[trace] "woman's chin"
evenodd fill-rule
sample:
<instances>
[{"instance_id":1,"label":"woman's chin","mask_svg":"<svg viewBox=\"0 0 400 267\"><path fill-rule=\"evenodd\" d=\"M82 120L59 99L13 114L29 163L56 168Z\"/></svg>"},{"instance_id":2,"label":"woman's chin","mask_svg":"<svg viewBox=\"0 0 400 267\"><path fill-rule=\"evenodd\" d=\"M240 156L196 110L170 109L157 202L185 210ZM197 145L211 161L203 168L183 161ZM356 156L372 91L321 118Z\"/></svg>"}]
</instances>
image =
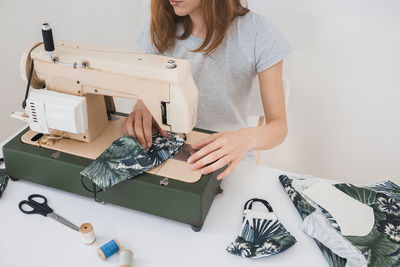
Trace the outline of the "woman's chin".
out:
<instances>
[{"instance_id":1,"label":"woman's chin","mask_svg":"<svg viewBox=\"0 0 400 267\"><path fill-rule=\"evenodd\" d=\"M186 10L181 9L176 7L174 7L174 11L177 16L185 16L189 14L190 13Z\"/></svg>"}]
</instances>

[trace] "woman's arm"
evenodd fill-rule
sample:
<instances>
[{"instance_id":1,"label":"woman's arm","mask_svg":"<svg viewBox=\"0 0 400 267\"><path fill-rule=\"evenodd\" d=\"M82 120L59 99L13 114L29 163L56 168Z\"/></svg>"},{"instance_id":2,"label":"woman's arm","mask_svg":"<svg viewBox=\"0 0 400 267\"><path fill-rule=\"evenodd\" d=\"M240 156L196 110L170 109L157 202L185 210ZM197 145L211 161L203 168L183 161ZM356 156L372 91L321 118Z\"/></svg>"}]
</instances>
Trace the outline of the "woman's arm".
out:
<instances>
[{"instance_id":1,"label":"woman's arm","mask_svg":"<svg viewBox=\"0 0 400 267\"><path fill-rule=\"evenodd\" d=\"M214 171L224 166L229 163L227 169L216 178L221 179L229 175L246 154L250 150L270 149L282 143L287 135L287 127L285 101L282 79L282 61L272 67L258 74L260 85L261 96L266 120L266 124L258 127L243 128L236 131L230 131L213 134L204 140L196 144L192 145L192 147L199 150L188 159L188 163L192 163L192 170L200 170L203 175ZM213 165L205 166L213 162Z\"/></svg>"},{"instance_id":2,"label":"woman's arm","mask_svg":"<svg viewBox=\"0 0 400 267\"><path fill-rule=\"evenodd\" d=\"M248 133L249 137L249 141L251 141L251 146L250 150L263 150L270 149L282 143L285 139L288 132L286 115L285 98L282 80L282 61L272 67L258 74L260 85L260 90L265 116L266 124L262 126L242 129Z\"/></svg>"}]
</instances>

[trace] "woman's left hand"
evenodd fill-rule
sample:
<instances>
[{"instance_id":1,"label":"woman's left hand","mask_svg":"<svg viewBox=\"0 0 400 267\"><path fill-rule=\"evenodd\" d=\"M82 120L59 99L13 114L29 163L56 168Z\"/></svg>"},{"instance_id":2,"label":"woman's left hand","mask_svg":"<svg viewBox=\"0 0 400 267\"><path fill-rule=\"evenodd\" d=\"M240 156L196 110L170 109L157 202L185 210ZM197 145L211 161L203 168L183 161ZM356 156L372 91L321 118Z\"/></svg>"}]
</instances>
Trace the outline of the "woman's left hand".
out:
<instances>
[{"instance_id":1,"label":"woman's left hand","mask_svg":"<svg viewBox=\"0 0 400 267\"><path fill-rule=\"evenodd\" d=\"M192 148L199 150L187 159L187 163L192 164L191 169L192 171L200 169L201 174L207 174L223 167L228 164L230 165L221 173L217 177L218 180L222 179L229 175L250 149L251 149L249 135L245 129L241 129L236 131L231 131L212 134L201 142L192 145Z\"/></svg>"}]
</instances>

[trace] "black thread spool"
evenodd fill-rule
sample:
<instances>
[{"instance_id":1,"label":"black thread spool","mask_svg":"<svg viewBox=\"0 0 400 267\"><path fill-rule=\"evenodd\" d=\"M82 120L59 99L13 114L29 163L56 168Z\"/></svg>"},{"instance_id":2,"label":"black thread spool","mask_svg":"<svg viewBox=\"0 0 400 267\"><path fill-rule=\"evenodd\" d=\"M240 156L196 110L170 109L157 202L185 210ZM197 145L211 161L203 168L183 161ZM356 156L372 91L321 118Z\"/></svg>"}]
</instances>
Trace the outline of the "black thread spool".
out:
<instances>
[{"instance_id":1,"label":"black thread spool","mask_svg":"<svg viewBox=\"0 0 400 267\"><path fill-rule=\"evenodd\" d=\"M54 61L54 50L55 50L53 37L52 32L52 30L49 24L47 23L43 23L42 26L42 33L45 50L51 57Z\"/></svg>"}]
</instances>

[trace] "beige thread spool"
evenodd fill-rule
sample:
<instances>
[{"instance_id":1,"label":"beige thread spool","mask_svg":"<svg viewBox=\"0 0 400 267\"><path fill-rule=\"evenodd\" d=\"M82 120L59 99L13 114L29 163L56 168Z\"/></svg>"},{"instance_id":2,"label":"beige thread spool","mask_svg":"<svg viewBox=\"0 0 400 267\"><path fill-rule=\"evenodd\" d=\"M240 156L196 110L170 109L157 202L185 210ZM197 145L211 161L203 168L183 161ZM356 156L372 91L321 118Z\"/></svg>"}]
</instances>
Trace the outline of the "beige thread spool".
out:
<instances>
[{"instance_id":1,"label":"beige thread spool","mask_svg":"<svg viewBox=\"0 0 400 267\"><path fill-rule=\"evenodd\" d=\"M133 252L131 250L125 249L121 249L119 255L119 267L132 267L133 259Z\"/></svg>"},{"instance_id":2,"label":"beige thread spool","mask_svg":"<svg viewBox=\"0 0 400 267\"><path fill-rule=\"evenodd\" d=\"M85 223L80 226L81 240L85 245L90 245L94 243L96 239L93 228L92 224L88 223Z\"/></svg>"}]
</instances>

